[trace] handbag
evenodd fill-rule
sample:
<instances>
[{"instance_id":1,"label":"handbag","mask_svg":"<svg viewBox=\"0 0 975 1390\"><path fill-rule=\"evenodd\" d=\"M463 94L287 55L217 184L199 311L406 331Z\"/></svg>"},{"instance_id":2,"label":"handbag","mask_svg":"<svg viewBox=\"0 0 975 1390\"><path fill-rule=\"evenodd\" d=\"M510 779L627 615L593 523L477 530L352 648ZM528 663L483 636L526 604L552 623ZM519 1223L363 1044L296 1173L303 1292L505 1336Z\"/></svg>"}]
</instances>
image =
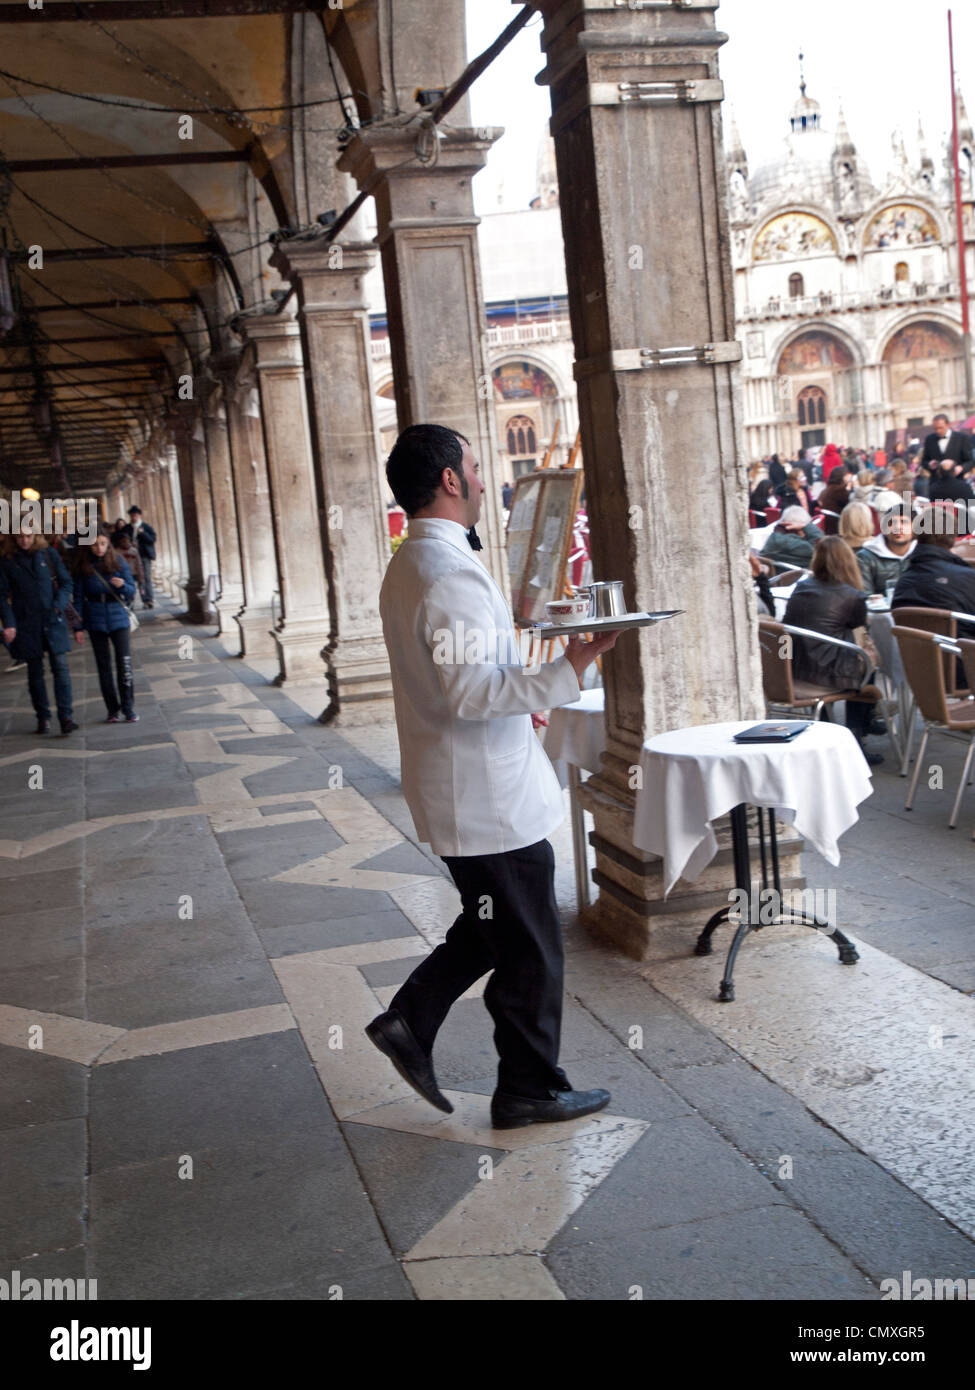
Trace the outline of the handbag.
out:
<instances>
[{"instance_id":1,"label":"handbag","mask_svg":"<svg viewBox=\"0 0 975 1390\"><path fill-rule=\"evenodd\" d=\"M128 615L130 632L138 629L139 625L139 621L133 608L129 607L122 598L121 596L112 586L108 585L100 573L93 568L92 572L94 573L108 593L122 605Z\"/></svg>"},{"instance_id":2,"label":"handbag","mask_svg":"<svg viewBox=\"0 0 975 1390\"><path fill-rule=\"evenodd\" d=\"M853 630L853 637L855 642L867 655L871 668L875 670L880 667L880 658L874 641L864 625Z\"/></svg>"}]
</instances>

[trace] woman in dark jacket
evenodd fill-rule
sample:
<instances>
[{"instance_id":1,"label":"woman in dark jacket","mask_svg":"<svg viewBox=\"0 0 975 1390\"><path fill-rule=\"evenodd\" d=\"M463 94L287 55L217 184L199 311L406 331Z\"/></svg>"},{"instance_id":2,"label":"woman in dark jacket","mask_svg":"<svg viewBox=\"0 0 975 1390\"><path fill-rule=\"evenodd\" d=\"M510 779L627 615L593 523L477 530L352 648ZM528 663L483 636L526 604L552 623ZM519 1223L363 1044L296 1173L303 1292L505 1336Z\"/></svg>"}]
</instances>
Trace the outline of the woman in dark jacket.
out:
<instances>
[{"instance_id":1,"label":"woman in dark jacket","mask_svg":"<svg viewBox=\"0 0 975 1390\"><path fill-rule=\"evenodd\" d=\"M833 469L827 480L827 484L817 499L821 511L837 514L824 517L824 533L828 536L836 535L838 531L838 517L851 498L851 491L856 475L848 472L846 466L838 464Z\"/></svg>"},{"instance_id":2,"label":"woman in dark jacket","mask_svg":"<svg viewBox=\"0 0 975 1390\"><path fill-rule=\"evenodd\" d=\"M127 722L136 722L130 649L128 603L134 598L135 585L129 566L112 549L107 534L101 533L90 546L80 550L74 585L74 604L84 628L89 632L96 661L101 692L108 711L106 722L119 722L120 713ZM117 676L117 688L112 669L110 648L114 648Z\"/></svg>"},{"instance_id":3,"label":"woman in dark jacket","mask_svg":"<svg viewBox=\"0 0 975 1390\"><path fill-rule=\"evenodd\" d=\"M26 663L30 698L37 717L37 734L46 734L51 717L43 670L44 651L48 653L54 687L55 701L62 733L66 736L78 727L72 718L72 690L67 658L71 640L65 612L72 595L71 580L59 556L42 537L26 528L14 538L9 538L0 567L0 614L2 618L4 639L13 658Z\"/></svg>"},{"instance_id":4,"label":"woman in dark jacket","mask_svg":"<svg viewBox=\"0 0 975 1390\"><path fill-rule=\"evenodd\" d=\"M860 587L863 582L853 551L841 537L825 537L816 544L811 565L812 575L796 585L786 607L784 623L854 643L854 629L867 626L866 596ZM793 670L797 679L834 690L861 689L869 680L868 665L857 653L809 638L794 638ZM864 700L847 700L846 705L846 723L862 747L867 732L885 732L886 726L873 718L874 704ZM883 761L882 755L862 751L868 762L874 766Z\"/></svg>"}]
</instances>

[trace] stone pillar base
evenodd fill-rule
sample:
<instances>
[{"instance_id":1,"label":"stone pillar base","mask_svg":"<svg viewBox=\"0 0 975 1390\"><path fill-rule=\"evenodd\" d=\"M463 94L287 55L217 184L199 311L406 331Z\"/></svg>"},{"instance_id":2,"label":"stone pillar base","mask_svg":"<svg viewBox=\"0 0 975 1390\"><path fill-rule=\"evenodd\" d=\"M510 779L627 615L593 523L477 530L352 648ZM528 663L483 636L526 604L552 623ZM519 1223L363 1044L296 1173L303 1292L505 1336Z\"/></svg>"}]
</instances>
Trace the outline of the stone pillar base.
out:
<instances>
[{"instance_id":1,"label":"stone pillar base","mask_svg":"<svg viewBox=\"0 0 975 1390\"><path fill-rule=\"evenodd\" d=\"M239 633L242 657L268 658L278 656L278 648L271 627L273 616L270 608L264 609L246 606L234 615Z\"/></svg>"},{"instance_id":2,"label":"stone pillar base","mask_svg":"<svg viewBox=\"0 0 975 1390\"><path fill-rule=\"evenodd\" d=\"M203 625L212 621L206 606L206 591L196 588L185 581L180 584L180 601L185 605L188 621Z\"/></svg>"},{"instance_id":3,"label":"stone pillar base","mask_svg":"<svg viewBox=\"0 0 975 1390\"><path fill-rule=\"evenodd\" d=\"M330 725L349 727L390 720L394 717L392 683L387 652L383 642L366 639L359 641L353 639L342 641L329 655L329 686L330 702L319 721Z\"/></svg>"},{"instance_id":4,"label":"stone pillar base","mask_svg":"<svg viewBox=\"0 0 975 1390\"><path fill-rule=\"evenodd\" d=\"M633 807L608 788L597 775L581 785L579 799L582 806L594 815L595 827L589 838L596 850L597 865L591 877L600 890L597 900L581 917L590 933L613 944L635 959L649 958L651 933L664 927L677 925L687 929L689 952L708 919L729 901L729 894L735 886L730 821L723 816L716 826L719 851L693 883L680 879L664 899L663 862L659 856L642 851L633 844ZM805 885L799 857L805 842L792 828L777 822L777 840L782 890L802 889ZM760 860L757 851L756 811L749 809L749 840L752 847L753 887L760 884Z\"/></svg>"},{"instance_id":5,"label":"stone pillar base","mask_svg":"<svg viewBox=\"0 0 975 1390\"><path fill-rule=\"evenodd\" d=\"M240 608L243 600L242 594L232 595L225 592L215 603L218 626L218 636L222 638L229 638L228 647L232 647L236 643L240 643L240 631L236 622L236 615ZM242 651L233 654L243 655Z\"/></svg>"},{"instance_id":6,"label":"stone pillar base","mask_svg":"<svg viewBox=\"0 0 975 1390\"><path fill-rule=\"evenodd\" d=\"M286 683L324 679L326 675L325 658L325 649L327 645L327 633L323 631L319 620L312 623L286 619L280 629L273 630L271 634L275 643L280 666L279 674L273 684L280 686Z\"/></svg>"}]
</instances>

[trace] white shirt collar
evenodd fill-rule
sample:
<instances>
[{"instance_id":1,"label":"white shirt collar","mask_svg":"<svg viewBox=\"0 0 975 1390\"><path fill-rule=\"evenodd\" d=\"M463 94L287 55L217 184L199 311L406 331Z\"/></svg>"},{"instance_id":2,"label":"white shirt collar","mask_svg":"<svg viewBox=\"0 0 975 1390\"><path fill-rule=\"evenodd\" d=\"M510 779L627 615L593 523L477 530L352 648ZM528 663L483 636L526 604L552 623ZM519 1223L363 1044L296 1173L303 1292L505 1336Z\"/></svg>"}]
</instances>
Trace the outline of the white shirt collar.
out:
<instances>
[{"instance_id":1,"label":"white shirt collar","mask_svg":"<svg viewBox=\"0 0 975 1390\"><path fill-rule=\"evenodd\" d=\"M428 538L441 539L470 554L474 553L469 543L467 531L462 525L446 518L434 517L412 518L408 520L408 540Z\"/></svg>"}]
</instances>

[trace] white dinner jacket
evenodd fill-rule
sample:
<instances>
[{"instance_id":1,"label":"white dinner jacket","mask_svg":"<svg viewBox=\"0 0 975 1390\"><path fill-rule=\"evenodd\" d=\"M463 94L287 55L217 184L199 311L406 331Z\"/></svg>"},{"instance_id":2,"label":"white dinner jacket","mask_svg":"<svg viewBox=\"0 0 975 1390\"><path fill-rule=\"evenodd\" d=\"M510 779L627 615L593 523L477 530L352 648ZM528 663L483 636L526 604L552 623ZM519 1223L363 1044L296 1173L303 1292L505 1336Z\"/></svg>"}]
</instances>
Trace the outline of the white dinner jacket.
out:
<instances>
[{"instance_id":1,"label":"white dinner jacket","mask_svg":"<svg viewBox=\"0 0 975 1390\"><path fill-rule=\"evenodd\" d=\"M574 702L580 696L580 683L566 656L542 665L537 672L524 668L508 605L499 587L471 550L464 527L443 517L410 520L409 534L389 563L380 593L380 612L389 656L402 765L402 787L419 838L441 856L466 856L505 852L533 844L550 834L563 820L563 797L554 771L532 727L530 713Z\"/></svg>"}]
</instances>

